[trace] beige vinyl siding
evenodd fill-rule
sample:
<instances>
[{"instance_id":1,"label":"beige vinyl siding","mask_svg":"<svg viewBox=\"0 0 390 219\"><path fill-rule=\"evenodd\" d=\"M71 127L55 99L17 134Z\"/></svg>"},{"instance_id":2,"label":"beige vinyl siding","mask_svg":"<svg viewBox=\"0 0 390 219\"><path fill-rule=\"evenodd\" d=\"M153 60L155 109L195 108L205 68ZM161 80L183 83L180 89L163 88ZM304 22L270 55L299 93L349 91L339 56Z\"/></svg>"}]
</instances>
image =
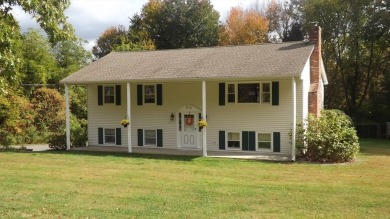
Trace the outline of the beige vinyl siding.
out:
<instances>
[{"instance_id":1,"label":"beige vinyl siding","mask_svg":"<svg viewBox=\"0 0 390 219\"><path fill-rule=\"evenodd\" d=\"M291 154L291 149L288 134L292 126L292 85L291 78L280 80L264 80L264 82L279 81L279 105L273 107L271 103L265 104L227 104L224 106L219 106L219 82L207 82L207 119L209 125L207 129L207 145L209 150L218 150L218 134L219 130L240 132L245 131L253 131L264 133L281 132L281 154ZM163 129L163 148L177 148L178 144L177 139L178 110L187 104L191 104L202 110L201 102L202 88L201 82L184 83L176 82L170 83L163 83L163 105L149 104L137 105L137 84L131 84L131 105L132 145L137 147L137 129ZM126 84L122 84L121 89L122 106L117 106L113 104L98 106L97 101L97 85L88 85L88 114L89 124L88 136L90 145L98 145L98 128L121 128L122 132L122 146L127 146L127 129L119 125L120 120L124 118L126 114ZM297 78L297 93L301 96L297 98L297 103L299 114L302 115L302 81ZM170 120L171 113L175 114L174 122Z\"/></svg>"},{"instance_id":2,"label":"beige vinyl siding","mask_svg":"<svg viewBox=\"0 0 390 219\"><path fill-rule=\"evenodd\" d=\"M301 83L299 86L301 90L302 88L302 93L299 95L302 97L302 101L300 105L302 106L302 112L301 114L297 114L297 121L303 121L307 118L308 114L308 99L310 84L310 59L308 59L302 72L301 77Z\"/></svg>"},{"instance_id":3,"label":"beige vinyl siding","mask_svg":"<svg viewBox=\"0 0 390 219\"><path fill-rule=\"evenodd\" d=\"M137 145L137 129L163 129L163 148L177 148L177 126L178 120L176 112L179 108L186 104L191 104L201 107L201 83L197 82L198 83L163 83L163 97L163 106L158 106L155 104L149 104L137 105L136 99L137 97L136 84L132 84L132 128L133 126L132 135L132 145ZM171 122L170 117L171 113L175 114L175 119Z\"/></svg>"},{"instance_id":4,"label":"beige vinyl siding","mask_svg":"<svg viewBox=\"0 0 390 219\"><path fill-rule=\"evenodd\" d=\"M126 101L126 86L121 85L121 95L122 99L121 102L121 106L117 106L115 103L111 104L103 104L102 106L98 106L98 93L97 89L98 85L88 85L88 145L98 145L98 128L121 128L122 136L122 140L121 138L122 145L127 145L127 130L120 125L120 121L125 118L126 114L125 99ZM106 84L104 85L116 86L112 84Z\"/></svg>"},{"instance_id":5,"label":"beige vinyl siding","mask_svg":"<svg viewBox=\"0 0 390 219\"><path fill-rule=\"evenodd\" d=\"M266 104L228 104L224 106L218 106L218 83L207 83L207 90L208 94L207 99L208 104L207 107L208 116L207 141L209 149L218 150L218 130L242 132L243 131L254 131L264 133L281 132L281 154L291 154L291 147L289 143L288 132L290 131L292 120L292 112L291 79L289 80L267 80L270 81L279 81L279 106L272 106L272 103Z\"/></svg>"},{"instance_id":6,"label":"beige vinyl siding","mask_svg":"<svg viewBox=\"0 0 390 219\"><path fill-rule=\"evenodd\" d=\"M177 124L178 122L176 112L179 108L186 104L192 104L201 109L201 82L196 83L169 83L163 84L163 106L158 106L155 104L149 104L137 105L137 84L131 84L131 109L132 113L130 121L132 128L132 145L136 147L138 143L137 134L137 129L163 129L163 144L164 148L177 148ZM122 145L127 147L127 131L125 127L120 126L120 121L126 117L126 84L121 84L121 107L114 104L105 104L102 106L98 106L97 99L97 85L88 85L88 119L89 121L88 132L89 145L98 145L98 127L109 128L122 128ZM170 117L171 113L175 113L175 120L171 122Z\"/></svg>"},{"instance_id":7,"label":"beige vinyl siding","mask_svg":"<svg viewBox=\"0 0 390 219\"><path fill-rule=\"evenodd\" d=\"M302 100L304 99L303 90L303 81L299 79L295 78L296 84L296 93L297 107L296 116L297 122L298 122L302 121L302 117L304 113L304 106Z\"/></svg>"}]
</instances>

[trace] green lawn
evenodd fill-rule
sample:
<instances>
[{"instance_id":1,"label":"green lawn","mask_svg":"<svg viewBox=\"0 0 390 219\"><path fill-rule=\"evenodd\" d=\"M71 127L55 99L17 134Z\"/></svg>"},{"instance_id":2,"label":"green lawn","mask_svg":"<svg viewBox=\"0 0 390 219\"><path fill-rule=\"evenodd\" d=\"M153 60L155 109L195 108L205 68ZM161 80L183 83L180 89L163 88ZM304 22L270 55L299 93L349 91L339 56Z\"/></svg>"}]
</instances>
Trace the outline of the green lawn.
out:
<instances>
[{"instance_id":1,"label":"green lawn","mask_svg":"<svg viewBox=\"0 0 390 219\"><path fill-rule=\"evenodd\" d=\"M147 155L135 155L108 153L57 152L28 153L0 152L0 218L117 218L295 218L317 217L324 218L390 218L390 141L367 141L362 141L362 149L357 161L349 164L329 165L302 163L281 163L226 159Z\"/></svg>"}]
</instances>

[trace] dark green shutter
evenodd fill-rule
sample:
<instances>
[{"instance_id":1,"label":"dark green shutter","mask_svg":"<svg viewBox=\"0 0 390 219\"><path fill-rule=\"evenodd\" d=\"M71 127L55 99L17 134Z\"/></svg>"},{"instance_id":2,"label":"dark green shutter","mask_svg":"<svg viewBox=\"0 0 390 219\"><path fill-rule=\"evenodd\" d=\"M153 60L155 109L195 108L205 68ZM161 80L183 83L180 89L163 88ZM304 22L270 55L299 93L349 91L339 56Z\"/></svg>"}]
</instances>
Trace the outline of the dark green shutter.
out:
<instances>
[{"instance_id":1,"label":"dark green shutter","mask_svg":"<svg viewBox=\"0 0 390 219\"><path fill-rule=\"evenodd\" d=\"M256 143L255 136L256 136L255 132L251 131L243 131L242 134L242 150L247 151L255 151L256 149Z\"/></svg>"},{"instance_id":2,"label":"dark green shutter","mask_svg":"<svg viewBox=\"0 0 390 219\"><path fill-rule=\"evenodd\" d=\"M225 150L226 148L225 143L226 145L225 131L219 131L219 149L221 150Z\"/></svg>"},{"instance_id":3,"label":"dark green shutter","mask_svg":"<svg viewBox=\"0 0 390 219\"><path fill-rule=\"evenodd\" d=\"M199 116L199 120L203 119L202 118L202 114L200 113L197 115ZM200 128L198 128L199 132L201 132L203 130ZM195 125L197 126L197 122L198 123L197 121Z\"/></svg>"},{"instance_id":4,"label":"dark green shutter","mask_svg":"<svg viewBox=\"0 0 390 219\"><path fill-rule=\"evenodd\" d=\"M137 105L143 105L143 86L141 85L137 85Z\"/></svg>"},{"instance_id":5,"label":"dark green shutter","mask_svg":"<svg viewBox=\"0 0 390 219\"><path fill-rule=\"evenodd\" d=\"M249 148L249 132L247 131L242 131L242 150L247 151Z\"/></svg>"},{"instance_id":6,"label":"dark green shutter","mask_svg":"<svg viewBox=\"0 0 390 219\"><path fill-rule=\"evenodd\" d=\"M158 84L156 85L157 91L157 105L162 105L163 103L162 96L163 98L162 89L162 84Z\"/></svg>"},{"instance_id":7,"label":"dark green shutter","mask_svg":"<svg viewBox=\"0 0 390 219\"><path fill-rule=\"evenodd\" d=\"M163 147L163 130L161 129L157 129L157 147Z\"/></svg>"},{"instance_id":8,"label":"dark green shutter","mask_svg":"<svg viewBox=\"0 0 390 219\"><path fill-rule=\"evenodd\" d=\"M272 82L272 105L279 105L279 82Z\"/></svg>"},{"instance_id":9,"label":"dark green shutter","mask_svg":"<svg viewBox=\"0 0 390 219\"><path fill-rule=\"evenodd\" d=\"M138 142L138 146L143 146L143 129L137 129Z\"/></svg>"},{"instance_id":10,"label":"dark green shutter","mask_svg":"<svg viewBox=\"0 0 390 219\"><path fill-rule=\"evenodd\" d=\"M256 133L252 131L250 133L249 131L248 141L248 145L249 143L248 147L249 151L256 151Z\"/></svg>"},{"instance_id":11,"label":"dark green shutter","mask_svg":"<svg viewBox=\"0 0 390 219\"><path fill-rule=\"evenodd\" d=\"M121 128L116 128L116 145L121 145Z\"/></svg>"},{"instance_id":12,"label":"dark green shutter","mask_svg":"<svg viewBox=\"0 0 390 219\"><path fill-rule=\"evenodd\" d=\"M98 105L103 105L103 87L102 85L98 85Z\"/></svg>"},{"instance_id":13,"label":"dark green shutter","mask_svg":"<svg viewBox=\"0 0 390 219\"><path fill-rule=\"evenodd\" d=\"M274 132L273 135L273 152L280 152L280 142L281 144L280 137L280 132Z\"/></svg>"},{"instance_id":14,"label":"dark green shutter","mask_svg":"<svg viewBox=\"0 0 390 219\"><path fill-rule=\"evenodd\" d=\"M178 126L179 124L179 131L182 131L182 115L183 114L179 113Z\"/></svg>"},{"instance_id":15,"label":"dark green shutter","mask_svg":"<svg viewBox=\"0 0 390 219\"><path fill-rule=\"evenodd\" d=\"M116 85L115 88L116 101L116 105L121 105L121 85Z\"/></svg>"},{"instance_id":16,"label":"dark green shutter","mask_svg":"<svg viewBox=\"0 0 390 219\"><path fill-rule=\"evenodd\" d=\"M104 143L103 139L104 137L104 135L103 130L104 132L103 128L98 128L98 144L103 144Z\"/></svg>"},{"instance_id":17,"label":"dark green shutter","mask_svg":"<svg viewBox=\"0 0 390 219\"><path fill-rule=\"evenodd\" d=\"M219 105L221 106L225 105L225 83L219 83Z\"/></svg>"}]
</instances>

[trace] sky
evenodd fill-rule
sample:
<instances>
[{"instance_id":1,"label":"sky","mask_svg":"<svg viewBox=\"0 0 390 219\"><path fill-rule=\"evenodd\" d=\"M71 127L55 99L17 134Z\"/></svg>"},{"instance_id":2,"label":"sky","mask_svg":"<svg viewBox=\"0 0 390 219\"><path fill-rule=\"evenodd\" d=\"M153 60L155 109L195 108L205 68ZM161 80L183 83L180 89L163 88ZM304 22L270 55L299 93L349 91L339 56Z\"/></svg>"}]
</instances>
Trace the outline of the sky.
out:
<instances>
[{"instance_id":1,"label":"sky","mask_svg":"<svg viewBox=\"0 0 390 219\"><path fill-rule=\"evenodd\" d=\"M129 17L132 17L136 13L138 13L144 4L148 2L148 0L71 0L71 5L65 12L68 18L68 22L72 24L75 30L77 36L88 41L88 44L84 47L90 50L94 45L96 40L104 30L111 26L124 25L122 26L129 27ZM235 6L240 6L246 8L256 0L211 0L211 3L218 12L220 13L221 19L225 19L230 9ZM39 28L39 27L29 14L25 14L20 8L15 8L13 12L20 24L22 32L24 32L29 28Z\"/></svg>"}]
</instances>

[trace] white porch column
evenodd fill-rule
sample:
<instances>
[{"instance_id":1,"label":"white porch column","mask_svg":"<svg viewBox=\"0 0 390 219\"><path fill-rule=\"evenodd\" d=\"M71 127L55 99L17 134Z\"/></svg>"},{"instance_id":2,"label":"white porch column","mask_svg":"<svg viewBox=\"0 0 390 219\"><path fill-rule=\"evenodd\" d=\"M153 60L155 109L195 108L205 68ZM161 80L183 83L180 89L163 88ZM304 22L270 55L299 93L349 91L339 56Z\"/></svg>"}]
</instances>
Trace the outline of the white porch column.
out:
<instances>
[{"instance_id":1,"label":"white porch column","mask_svg":"<svg viewBox=\"0 0 390 219\"><path fill-rule=\"evenodd\" d=\"M202 114L203 120L207 121L206 116L207 115L206 112L206 81L202 81ZM207 127L203 127L202 133L203 145L203 156L207 156Z\"/></svg>"},{"instance_id":2,"label":"white porch column","mask_svg":"<svg viewBox=\"0 0 390 219\"><path fill-rule=\"evenodd\" d=\"M128 150L129 153L133 152L132 151L131 134L132 121L131 118L131 96L130 83L127 83L127 117L130 122L130 123L127 128Z\"/></svg>"},{"instance_id":3,"label":"white porch column","mask_svg":"<svg viewBox=\"0 0 390 219\"><path fill-rule=\"evenodd\" d=\"M295 155L296 143L295 145L296 137L296 114L297 114L296 110L297 106L296 108L297 103L296 98L296 82L294 76L292 79L292 93L293 103L293 107L292 111L293 111L292 115L293 119L292 126L292 161L295 161Z\"/></svg>"},{"instance_id":4,"label":"white porch column","mask_svg":"<svg viewBox=\"0 0 390 219\"><path fill-rule=\"evenodd\" d=\"M69 93L68 84L65 84L65 99L66 117L66 149L69 150L70 150L70 144L71 146L70 137L70 118L69 101Z\"/></svg>"}]
</instances>

